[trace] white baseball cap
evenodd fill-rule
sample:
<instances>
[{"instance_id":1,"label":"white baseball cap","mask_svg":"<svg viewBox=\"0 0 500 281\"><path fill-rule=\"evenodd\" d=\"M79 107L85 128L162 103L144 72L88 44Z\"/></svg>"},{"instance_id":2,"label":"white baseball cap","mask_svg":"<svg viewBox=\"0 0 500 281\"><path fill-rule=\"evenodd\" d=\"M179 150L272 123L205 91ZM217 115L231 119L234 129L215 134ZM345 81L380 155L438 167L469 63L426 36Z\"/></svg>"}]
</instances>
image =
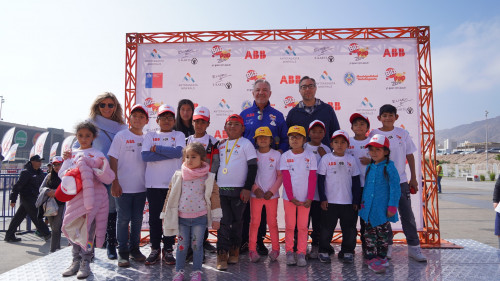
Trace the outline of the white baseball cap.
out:
<instances>
[{"instance_id":1,"label":"white baseball cap","mask_svg":"<svg viewBox=\"0 0 500 281\"><path fill-rule=\"evenodd\" d=\"M335 131L332 135L331 139L336 138L334 137L340 136L344 137L348 143L349 145L349 136L347 132L343 130L338 130L336 131Z\"/></svg>"},{"instance_id":2,"label":"white baseball cap","mask_svg":"<svg viewBox=\"0 0 500 281\"><path fill-rule=\"evenodd\" d=\"M64 161L62 157L60 156L54 156L51 160L50 162L51 164L56 163L63 163Z\"/></svg>"},{"instance_id":3,"label":"white baseball cap","mask_svg":"<svg viewBox=\"0 0 500 281\"><path fill-rule=\"evenodd\" d=\"M193 116L193 120L195 120L202 119L206 121L210 121L210 112L208 108L203 106L199 106L195 108Z\"/></svg>"},{"instance_id":4,"label":"white baseball cap","mask_svg":"<svg viewBox=\"0 0 500 281\"><path fill-rule=\"evenodd\" d=\"M175 110L172 106L165 104L163 104L159 107L158 112L158 116L166 112L171 112L174 116L175 118Z\"/></svg>"},{"instance_id":5,"label":"white baseball cap","mask_svg":"<svg viewBox=\"0 0 500 281\"><path fill-rule=\"evenodd\" d=\"M137 110L141 111L147 116L148 116L148 112L145 107L141 104L135 104L131 109L130 114L134 113L133 112Z\"/></svg>"},{"instance_id":6,"label":"white baseball cap","mask_svg":"<svg viewBox=\"0 0 500 281\"><path fill-rule=\"evenodd\" d=\"M370 142L364 147L367 148L370 146L379 147L385 147L390 148L390 142L388 138L383 135L379 134L375 134L370 140Z\"/></svg>"},{"instance_id":7,"label":"white baseball cap","mask_svg":"<svg viewBox=\"0 0 500 281\"><path fill-rule=\"evenodd\" d=\"M308 133L314 126L318 125L321 126L325 131L326 129L325 125L322 121L318 120L315 120L311 122L308 129Z\"/></svg>"}]
</instances>

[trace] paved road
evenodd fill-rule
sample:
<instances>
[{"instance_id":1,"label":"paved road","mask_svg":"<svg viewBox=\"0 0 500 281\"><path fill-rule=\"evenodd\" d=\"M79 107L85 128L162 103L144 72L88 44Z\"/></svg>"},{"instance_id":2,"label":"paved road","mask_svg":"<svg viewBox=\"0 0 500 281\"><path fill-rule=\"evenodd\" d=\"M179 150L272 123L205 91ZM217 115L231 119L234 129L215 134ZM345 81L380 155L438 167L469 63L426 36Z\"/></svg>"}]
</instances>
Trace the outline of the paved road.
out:
<instances>
[{"instance_id":1,"label":"paved road","mask_svg":"<svg viewBox=\"0 0 500 281\"><path fill-rule=\"evenodd\" d=\"M466 182L465 179L445 178L442 181L443 189L443 193L439 195L440 227L442 239L471 239L494 247L498 247L498 238L493 234L495 213L492 207L492 197L494 182ZM0 274L46 255L49 251L49 244L32 234L19 235L23 240L20 244L5 243L3 240L5 233L0 231L0 257L2 257L0 264ZM67 240L63 238L62 245L65 245Z\"/></svg>"}]
</instances>

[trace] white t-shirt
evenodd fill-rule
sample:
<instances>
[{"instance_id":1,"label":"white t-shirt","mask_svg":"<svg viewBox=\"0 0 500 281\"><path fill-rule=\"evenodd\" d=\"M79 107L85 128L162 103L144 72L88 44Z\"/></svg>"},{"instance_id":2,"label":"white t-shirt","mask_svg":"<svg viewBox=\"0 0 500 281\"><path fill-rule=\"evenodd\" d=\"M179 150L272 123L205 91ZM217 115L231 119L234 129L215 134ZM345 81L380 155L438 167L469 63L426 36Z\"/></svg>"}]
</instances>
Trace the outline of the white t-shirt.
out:
<instances>
[{"instance_id":1,"label":"white t-shirt","mask_svg":"<svg viewBox=\"0 0 500 281\"><path fill-rule=\"evenodd\" d=\"M385 136L389 139L390 143L390 159L394 162L395 166L399 173L400 179L400 183L409 182L406 173L406 155L412 154L417 151L417 149L408 132L404 129L398 127L394 127L392 131L385 132L378 129L373 130L370 134L370 138L376 134L380 134Z\"/></svg>"},{"instance_id":2,"label":"white t-shirt","mask_svg":"<svg viewBox=\"0 0 500 281\"><path fill-rule=\"evenodd\" d=\"M328 202L332 204L352 204L353 197L352 194L352 177L360 174L356 161L352 156L346 153L344 156L337 156L333 153L329 153L322 157L318 169L318 174L324 175L326 176L325 185L325 192Z\"/></svg>"},{"instance_id":3,"label":"white t-shirt","mask_svg":"<svg viewBox=\"0 0 500 281\"><path fill-rule=\"evenodd\" d=\"M208 134L205 134L203 137L199 138L195 138L195 135L190 135L187 139L187 144L189 144L193 142L198 142L202 144L205 148L206 149L209 143L209 140L211 140L213 146L218 140L212 136Z\"/></svg>"},{"instance_id":4,"label":"white t-shirt","mask_svg":"<svg viewBox=\"0 0 500 281\"><path fill-rule=\"evenodd\" d=\"M247 138L242 137L232 140L227 140L221 145L219 147L220 165L217 176L217 184L221 187L243 187L247 176L248 168L247 161L257 158L256 151L252 143ZM227 174L223 173L224 169L227 169ZM226 156L227 155L228 162L226 165ZM233 148L232 154L230 153Z\"/></svg>"},{"instance_id":5,"label":"white t-shirt","mask_svg":"<svg viewBox=\"0 0 500 281\"><path fill-rule=\"evenodd\" d=\"M257 158L258 168L255 183L265 192L269 191L275 182L277 177L277 173L280 169L280 161L281 153L276 150L272 149L266 153L260 153L257 149ZM273 195L272 199L279 198L279 191ZM251 196L256 197L254 193L252 193Z\"/></svg>"},{"instance_id":6,"label":"white t-shirt","mask_svg":"<svg viewBox=\"0 0 500 281\"><path fill-rule=\"evenodd\" d=\"M118 159L117 176L119 183L122 188L123 193L137 193L146 191L145 182L145 174L146 164L142 159L141 153L142 149L142 144L144 139L144 135L136 135L127 129L118 132L115 136L108 152L108 156Z\"/></svg>"},{"instance_id":7,"label":"white t-shirt","mask_svg":"<svg viewBox=\"0 0 500 281\"><path fill-rule=\"evenodd\" d=\"M346 154L353 156L360 172L360 179L361 187L364 187L365 178L366 170L367 165L363 165L360 160L361 157L365 157L370 158L369 151L369 149L364 146L369 143L370 139L371 138L367 138L364 140L355 140L352 136L349 141L350 144L346 152Z\"/></svg>"},{"instance_id":8,"label":"white t-shirt","mask_svg":"<svg viewBox=\"0 0 500 281\"><path fill-rule=\"evenodd\" d=\"M314 146L308 143L307 142L304 146L304 149L308 151L310 151L316 156L318 167L322 157L320 155L317 151L320 146L326 151L327 155L329 153L331 153L331 149L327 146L322 143L318 146ZM314 198L315 201L320 201L318 189L318 186L316 186L316 188Z\"/></svg>"},{"instance_id":9,"label":"white t-shirt","mask_svg":"<svg viewBox=\"0 0 500 281\"><path fill-rule=\"evenodd\" d=\"M146 163L145 184L147 188L168 188L171 178L176 170L180 169L182 164L182 157L180 158L170 159L166 160L149 162ZM156 131L154 132L149 132L145 135L143 145L142 151L150 151L150 148L154 145L165 146L174 148L179 146L181 147L185 147L185 136L182 132L178 131L164 132Z\"/></svg>"},{"instance_id":10,"label":"white t-shirt","mask_svg":"<svg viewBox=\"0 0 500 281\"><path fill-rule=\"evenodd\" d=\"M66 171L67 169L71 169L76 168L76 161L82 156L93 158L101 158L103 161L108 162L108 161L104 154L100 151L96 149L91 147L91 148L80 150L82 149L73 149L71 159L65 160L62 165L59 173L61 173L61 171Z\"/></svg>"},{"instance_id":11,"label":"white t-shirt","mask_svg":"<svg viewBox=\"0 0 500 281\"><path fill-rule=\"evenodd\" d=\"M294 154L291 149L282 154L280 161L280 170L289 170L291 178L292 188L293 194L295 198L299 201L303 202L307 200L308 186L310 169L311 170L317 171L317 162L315 156L312 152L304 150L304 152L300 154ZM290 200L287 196L286 191L283 191L283 198L288 201Z\"/></svg>"}]
</instances>

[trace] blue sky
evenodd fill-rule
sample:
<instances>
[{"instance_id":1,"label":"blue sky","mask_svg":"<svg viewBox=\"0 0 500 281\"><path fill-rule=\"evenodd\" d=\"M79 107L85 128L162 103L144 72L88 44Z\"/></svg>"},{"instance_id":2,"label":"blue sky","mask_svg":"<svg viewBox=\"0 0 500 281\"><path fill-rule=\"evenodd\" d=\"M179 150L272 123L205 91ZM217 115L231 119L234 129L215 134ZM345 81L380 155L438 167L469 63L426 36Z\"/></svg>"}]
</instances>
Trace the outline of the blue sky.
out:
<instances>
[{"instance_id":1,"label":"blue sky","mask_svg":"<svg viewBox=\"0 0 500 281\"><path fill-rule=\"evenodd\" d=\"M484 110L490 111L490 118L500 114L500 1L350 1L123 1L10 1L3 4L0 13L0 63L0 94L5 100L1 114L4 121L46 127L62 128L71 131L76 122L86 119L91 104L96 95L104 91L112 91L124 102L125 38L126 32L154 32L268 29L431 26L431 48L436 130L484 119Z\"/></svg>"}]
</instances>

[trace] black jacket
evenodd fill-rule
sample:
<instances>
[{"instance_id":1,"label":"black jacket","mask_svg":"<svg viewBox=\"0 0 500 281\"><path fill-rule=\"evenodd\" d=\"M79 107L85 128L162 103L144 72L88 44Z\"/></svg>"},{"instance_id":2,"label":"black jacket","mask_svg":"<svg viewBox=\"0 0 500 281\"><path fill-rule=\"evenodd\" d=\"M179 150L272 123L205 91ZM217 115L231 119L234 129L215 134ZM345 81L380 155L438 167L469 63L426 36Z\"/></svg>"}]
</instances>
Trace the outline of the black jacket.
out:
<instances>
[{"instance_id":1,"label":"black jacket","mask_svg":"<svg viewBox=\"0 0 500 281\"><path fill-rule=\"evenodd\" d=\"M499 203L500 201L500 177L499 177L496 182L494 189L493 198L493 202L495 203Z\"/></svg>"},{"instance_id":2,"label":"black jacket","mask_svg":"<svg viewBox=\"0 0 500 281\"><path fill-rule=\"evenodd\" d=\"M39 193L39 189L45 177L45 173L41 169L35 170L29 161L25 166L25 170L21 171L19 179L12 188L12 191L10 195L10 201L15 203L19 194L24 197L28 198L32 198L37 199Z\"/></svg>"}]
</instances>

